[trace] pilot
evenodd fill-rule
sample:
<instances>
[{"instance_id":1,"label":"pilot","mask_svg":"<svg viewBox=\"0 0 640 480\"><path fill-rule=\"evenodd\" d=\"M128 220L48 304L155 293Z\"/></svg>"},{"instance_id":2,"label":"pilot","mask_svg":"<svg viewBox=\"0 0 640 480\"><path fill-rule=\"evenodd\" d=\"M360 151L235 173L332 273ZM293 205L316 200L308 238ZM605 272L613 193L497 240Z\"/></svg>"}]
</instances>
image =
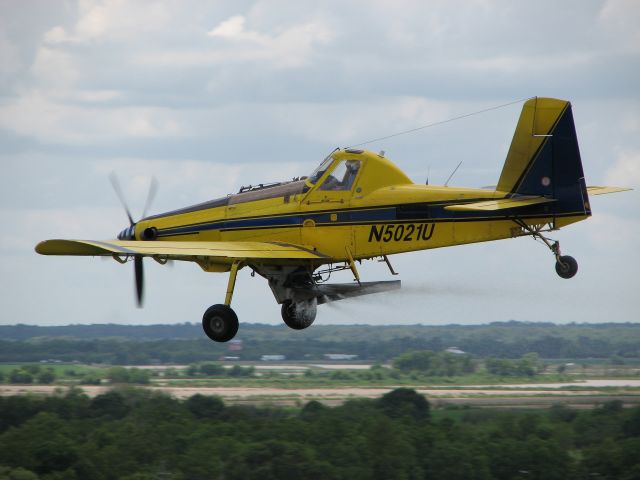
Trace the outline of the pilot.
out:
<instances>
[{"instance_id":1,"label":"pilot","mask_svg":"<svg viewBox=\"0 0 640 480\"><path fill-rule=\"evenodd\" d=\"M354 182L360 167L360 161L354 160L350 160L346 162L347 171L341 183L342 189L349 190L352 186Z\"/></svg>"}]
</instances>

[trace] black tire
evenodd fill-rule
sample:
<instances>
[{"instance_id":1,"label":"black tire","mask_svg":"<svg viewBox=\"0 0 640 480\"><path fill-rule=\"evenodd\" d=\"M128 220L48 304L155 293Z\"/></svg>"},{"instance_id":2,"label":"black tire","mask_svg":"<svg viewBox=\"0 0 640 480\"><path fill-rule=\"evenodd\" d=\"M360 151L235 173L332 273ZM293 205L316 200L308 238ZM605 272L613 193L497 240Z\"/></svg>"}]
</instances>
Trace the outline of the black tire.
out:
<instances>
[{"instance_id":1,"label":"black tire","mask_svg":"<svg viewBox=\"0 0 640 480\"><path fill-rule=\"evenodd\" d=\"M281 314L285 324L290 328L297 330L301 330L309 327L315 321L317 310L317 300L314 298L309 301L293 302L290 300L286 300L282 305L281 310Z\"/></svg>"},{"instance_id":2,"label":"black tire","mask_svg":"<svg viewBox=\"0 0 640 480\"><path fill-rule=\"evenodd\" d=\"M239 326L237 315L229 306L221 304L217 304L208 308L203 315L202 324L205 334L212 340L218 342L226 342L232 339L237 333Z\"/></svg>"},{"instance_id":3,"label":"black tire","mask_svg":"<svg viewBox=\"0 0 640 480\"><path fill-rule=\"evenodd\" d=\"M555 268L557 273L561 278L568 279L574 277L578 270L578 263L573 257L569 256L560 256L559 261L556 262Z\"/></svg>"}]
</instances>

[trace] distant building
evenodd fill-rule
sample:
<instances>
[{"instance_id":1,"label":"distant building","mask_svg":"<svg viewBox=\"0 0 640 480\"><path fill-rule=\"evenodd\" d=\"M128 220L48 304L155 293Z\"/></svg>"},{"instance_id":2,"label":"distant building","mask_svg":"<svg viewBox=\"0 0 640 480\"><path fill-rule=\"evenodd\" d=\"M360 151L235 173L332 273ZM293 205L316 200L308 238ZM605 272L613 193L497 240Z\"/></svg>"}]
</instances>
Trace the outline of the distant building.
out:
<instances>
[{"instance_id":1,"label":"distant building","mask_svg":"<svg viewBox=\"0 0 640 480\"><path fill-rule=\"evenodd\" d=\"M261 358L262 361L282 361L286 359L285 355L282 355L277 354L273 355L262 355Z\"/></svg>"},{"instance_id":2,"label":"distant building","mask_svg":"<svg viewBox=\"0 0 640 480\"><path fill-rule=\"evenodd\" d=\"M225 361L236 361L240 360L240 357L238 356L224 356L220 357L220 360Z\"/></svg>"},{"instance_id":3,"label":"distant building","mask_svg":"<svg viewBox=\"0 0 640 480\"><path fill-rule=\"evenodd\" d=\"M445 349L445 352L461 355L459 354L465 354L467 353L457 347L449 347Z\"/></svg>"},{"instance_id":4,"label":"distant building","mask_svg":"<svg viewBox=\"0 0 640 480\"><path fill-rule=\"evenodd\" d=\"M241 351L243 348L243 341L238 339L233 339L235 340L230 340L228 343L228 351Z\"/></svg>"},{"instance_id":5,"label":"distant building","mask_svg":"<svg viewBox=\"0 0 640 480\"><path fill-rule=\"evenodd\" d=\"M349 354L324 354L324 357L328 360L352 360L356 359L359 355Z\"/></svg>"}]
</instances>

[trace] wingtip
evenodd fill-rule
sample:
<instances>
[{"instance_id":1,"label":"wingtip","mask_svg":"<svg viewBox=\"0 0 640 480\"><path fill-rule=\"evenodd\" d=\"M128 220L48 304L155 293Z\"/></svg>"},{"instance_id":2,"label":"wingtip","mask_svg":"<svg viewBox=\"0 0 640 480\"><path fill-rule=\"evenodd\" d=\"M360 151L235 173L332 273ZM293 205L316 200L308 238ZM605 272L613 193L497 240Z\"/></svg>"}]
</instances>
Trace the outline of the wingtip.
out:
<instances>
[{"instance_id":1,"label":"wingtip","mask_svg":"<svg viewBox=\"0 0 640 480\"><path fill-rule=\"evenodd\" d=\"M49 240L44 240L46 241L40 241L34 248L35 252L42 255L46 255L46 246L48 241L49 243Z\"/></svg>"}]
</instances>

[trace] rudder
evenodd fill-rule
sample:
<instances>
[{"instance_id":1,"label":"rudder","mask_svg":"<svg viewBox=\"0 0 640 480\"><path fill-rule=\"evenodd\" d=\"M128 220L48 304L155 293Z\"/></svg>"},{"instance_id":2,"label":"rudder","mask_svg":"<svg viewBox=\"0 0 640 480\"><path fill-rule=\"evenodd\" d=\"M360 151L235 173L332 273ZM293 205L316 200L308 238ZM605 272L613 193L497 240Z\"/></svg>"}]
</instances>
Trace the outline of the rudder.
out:
<instances>
[{"instance_id":1,"label":"rudder","mask_svg":"<svg viewBox=\"0 0 640 480\"><path fill-rule=\"evenodd\" d=\"M514 135L496 190L518 195L540 195L555 199L553 210L557 213L574 213L590 214L589 206L582 165L570 102L557 99L536 97L525 102Z\"/></svg>"}]
</instances>

